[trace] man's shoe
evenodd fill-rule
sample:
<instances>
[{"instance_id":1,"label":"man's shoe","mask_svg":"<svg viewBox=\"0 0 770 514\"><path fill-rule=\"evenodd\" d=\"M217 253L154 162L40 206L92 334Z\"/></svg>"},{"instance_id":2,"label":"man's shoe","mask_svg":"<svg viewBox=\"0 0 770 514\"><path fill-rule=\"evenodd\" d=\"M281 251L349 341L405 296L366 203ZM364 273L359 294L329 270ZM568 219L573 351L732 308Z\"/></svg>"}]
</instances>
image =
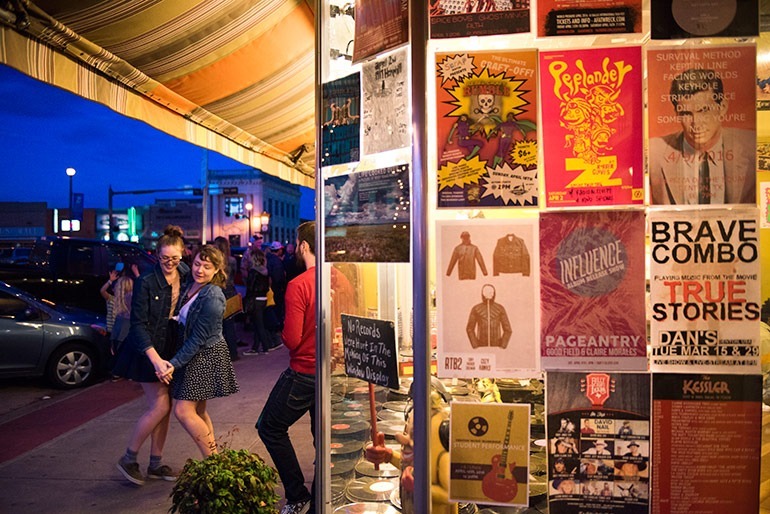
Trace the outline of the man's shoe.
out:
<instances>
[{"instance_id":1,"label":"man's shoe","mask_svg":"<svg viewBox=\"0 0 770 514\"><path fill-rule=\"evenodd\" d=\"M172 481L172 482L177 480L177 476L169 465L162 465L156 468L147 467L147 478L151 479L155 479L168 481Z\"/></svg>"},{"instance_id":2,"label":"man's shoe","mask_svg":"<svg viewBox=\"0 0 770 514\"><path fill-rule=\"evenodd\" d=\"M246 356L255 355L259 355L267 352L261 352L256 350L250 349L243 352L242 351L242 355Z\"/></svg>"},{"instance_id":3,"label":"man's shoe","mask_svg":"<svg viewBox=\"0 0 770 514\"><path fill-rule=\"evenodd\" d=\"M309 510L310 504L310 500L305 500L307 501L298 502L285 505L282 509L280 514L307 514Z\"/></svg>"},{"instance_id":4,"label":"man's shoe","mask_svg":"<svg viewBox=\"0 0 770 514\"><path fill-rule=\"evenodd\" d=\"M271 352L280 348L284 346L284 345L285 344L281 343L268 349L268 352Z\"/></svg>"},{"instance_id":5,"label":"man's shoe","mask_svg":"<svg viewBox=\"0 0 770 514\"><path fill-rule=\"evenodd\" d=\"M138 463L134 462L132 463L126 463L122 457L117 464L117 468L126 479L132 483L136 485L144 485L145 481L143 476L140 471Z\"/></svg>"}]
</instances>

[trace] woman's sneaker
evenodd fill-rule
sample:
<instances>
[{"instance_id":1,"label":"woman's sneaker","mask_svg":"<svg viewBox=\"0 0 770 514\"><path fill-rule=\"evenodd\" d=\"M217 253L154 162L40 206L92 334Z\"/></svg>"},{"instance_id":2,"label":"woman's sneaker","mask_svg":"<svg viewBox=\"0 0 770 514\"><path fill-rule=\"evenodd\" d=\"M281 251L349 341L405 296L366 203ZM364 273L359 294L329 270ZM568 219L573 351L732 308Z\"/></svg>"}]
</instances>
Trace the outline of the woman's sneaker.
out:
<instances>
[{"instance_id":1,"label":"woman's sneaker","mask_svg":"<svg viewBox=\"0 0 770 514\"><path fill-rule=\"evenodd\" d=\"M145 481L143 476L140 471L138 463L135 462L131 463L127 463L122 457L117 464L117 468L126 479L132 483L136 485L144 485Z\"/></svg>"},{"instance_id":2,"label":"woman's sneaker","mask_svg":"<svg viewBox=\"0 0 770 514\"><path fill-rule=\"evenodd\" d=\"M169 481L177 481L177 475L173 471L171 467L167 465L162 465L156 468L147 467L147 478L154 479Z\"/></svg>"}]
</instances>

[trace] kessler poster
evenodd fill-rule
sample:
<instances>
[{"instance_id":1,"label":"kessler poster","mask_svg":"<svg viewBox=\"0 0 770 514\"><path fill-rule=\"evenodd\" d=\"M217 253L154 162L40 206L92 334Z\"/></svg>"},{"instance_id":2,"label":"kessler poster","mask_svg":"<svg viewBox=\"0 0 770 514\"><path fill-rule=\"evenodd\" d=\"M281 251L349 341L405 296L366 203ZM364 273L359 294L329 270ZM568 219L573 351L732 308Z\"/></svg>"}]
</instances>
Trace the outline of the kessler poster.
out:
<instances>
[{"instance_id":1,"label":"kessler poster","mask_svg":"<svg viewBox=\"0 0 770 514\"><path fill-rule=\"evenodd\" d=\"M325 166L360 161L360 108L361 104L360 81L360 74L356 73L345 77L323 84L323 104L324 108L322 128L322 140L323 152L321 156L321 164Z\"/></svg>"},{"instance_id":2,"label":"kessler poster","mask_svg":"<svg viewBox=\"0 0 770 514\"><path fill-rule=\"evenodd\" d=\"M682 47L653 49L647 51L649 136L649 172L651 204L755 204L756 162L756 135L755 75L756 47L752 45Z\"/></svg>"},{"instance_id":3,"label":"kessler poster","mask_svg":"<svg viewBox=\"0 0 770 514\"><path fill-rule=\"evenodd\" d=\"M437 284L438 340L438 376L443 377L503 377L518 378L538 376L537 332L538 266L538 238L537 217L532 219L443 221L437 223L438 280Z\"/></svg>"},{"instance_id":4,"label":"kessler poster","mask_svg":"<svg viewBox=\"0 0 770 514\"><path fill-rule=\"evenodd\" d=\"M363 65L363 146L365 155L406 147L410 144L409 128L410 124L409 111L407 50L399 50L382 58L368 62Z\"/></svg>"},{"instance_id":5,"label":"kessler poster","mask_svg":"<svg viewBox=\"0 0 770 514\"><path fill-rule=\"evenodd\" d=\"M528 507L528 497L530 414L530 404L489 404L456 402L451 402L449 457L451 461L449 472L449 500L498 505Z\"/></svg>"},{"instance_id":6,"label":"kessler poster","mask_svg":"<svg viewBox=\"0 0 770 514\"><path fill-rule=\"evenodd\" d=\"M647 368L646 347L644 236L645 219L643 210L625 211L548 212L540 215L541 303L541 348L542 366L546 369L574 369L643 370Z\"/></svg>"},{"instance_id":7,"label":"kessler poster","mask_svg":"<svg viewBox=\"0 0 770 514\"><path fill-rule=\"evenodd\" d=\"M642 26L642 0L541 0L537 2L538 19L538 36L590 35L597 34L626 33L640 33Z\"/></svg>"},{"instance_id":8,"label":"kessler poster","mask_svg":"<svg viewBox=\"0 0 770 514\"><path fill-rule=\"evenodd\" d=\"M536 206L538 198L536 50L513 51L442 53L436 55L437 106L438 206L456 208L506 206Z\"/></svg>"},{"instance_id":9,"label":"kessler poster","mask_svg":"<svg viewBox=\"0 0 770 514\"><path fill-rule=\"evenodd\" d=\"M653 374L653 425L654 443L652 449L655 475L652 492L652 513L667 514L696 512L705 514L744 513L760 513L759 500L762 418L762 375L677 374Z\"/></svg>"},{"instance_id":10,"label":"kessler poster","mask_svg":"<svg viewBox=\"0 0 770 514\"><path fill-rule=\"evenodd\" d=\"M355 63L408 42L408 2L404 0L355 0L355 41L353 51L353 62Z\"/></svg>"},{"instance_id":11,"label":"kessler poster","mask_svg":"<svg viewBox=\"0 0 770 514\"><path fill-rule=\"evenodd\" d=\"M644 165L642 151L642 81L641 46L544 52L540 54L541 97L543 105L543 148L547 207L637 204L643 204Z\"/></svg>"},{"instance_id":12,"label":"kessler poster","mask_svg":"<svg viewBox=\"0 0 770 514\"><path fill-rule=\"evenodd\" d=\"M651 304L650 341L652 347L651 370L659 372L760 373L760 310L761 303L758 214L757 207L740 206L731 208L683 209L673 211L649 210L650 242L650 300Z\"/></svg>"},{"instance_id":13,"label":"kessler poster","mask_svg":"<svg viewBox=\"0 0 770 514\"><path fill-rule=\"evenodd\" d=\"M673 39L715 37L740 37L757 36L759 29L759 9L757 0L651 0L650 9L652 39Z\"/></svg>"},{"instance_id":14,"label":"kessler poster","mask_svg":"<svg viewBox=\"0 0 770 514\"><path fill-rule=\"evenodd\" d=\"M548 372L546 376L546 399L547 413L549 508L550 514L582 514L587 512L607 514L647 514L649 510L650 460L651 441L650 434L650 375L646 373L582 373Z\"/></svg>"},{"instance_id":15,"label":"kessler poster","mask_svg":"<svg viewBox=\"0 0 770 514\"><path fill-rule=\"evenodd\" d=\"M530 0L429 0L430 18L430 37L434 39L503 34L530 32Z\"/></svg>"}]
</instances>

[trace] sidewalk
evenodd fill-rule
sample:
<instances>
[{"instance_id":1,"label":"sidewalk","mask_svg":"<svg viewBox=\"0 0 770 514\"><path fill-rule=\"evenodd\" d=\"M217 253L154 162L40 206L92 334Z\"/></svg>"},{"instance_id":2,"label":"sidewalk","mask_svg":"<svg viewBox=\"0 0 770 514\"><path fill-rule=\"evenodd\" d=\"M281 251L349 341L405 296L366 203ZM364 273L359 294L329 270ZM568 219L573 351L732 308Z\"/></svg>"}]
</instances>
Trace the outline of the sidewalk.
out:
<instances>
[{"instance_id":1,"label":"sidewalk","mask_svg":"<svg viewBox=\"0 0 770 514\"><path fill-rule=\"evenodd\" d=\"M64 432L39 446L0 464L0 511L17 514L55 512L62 514L93 513L168 513L173 482L149 480L139 488L125 480L116 468L116 462L123 453L131 430L144 409L145 402L140 392L138 397ZM254 427L255 423L273 385L281 373L288 365L288 350L283 347L265 355L242 357L233 364L240 387L239 394L209 402L209 409L219 443L225 442L235 449L245 448L262 456L268 463L272 462ZM197 448L173 415L163 461L180 471L187 458L201 458ZM314 457L309 416L305 416L289 431L310 488ZM84 410L111 388L125 390L125 384L106 381L81 392L65 401L82 400ZM63 408L56 402L33 414L40 420L50 411L52 417ZM10 426L0 425L4 445L16 446ZM140 467L144 473L148 462L149 439L142 448L139 457ZM252 333L243 332L239 324L238 330L240 341L251 343Z\"/></svg>"}]
</instances>

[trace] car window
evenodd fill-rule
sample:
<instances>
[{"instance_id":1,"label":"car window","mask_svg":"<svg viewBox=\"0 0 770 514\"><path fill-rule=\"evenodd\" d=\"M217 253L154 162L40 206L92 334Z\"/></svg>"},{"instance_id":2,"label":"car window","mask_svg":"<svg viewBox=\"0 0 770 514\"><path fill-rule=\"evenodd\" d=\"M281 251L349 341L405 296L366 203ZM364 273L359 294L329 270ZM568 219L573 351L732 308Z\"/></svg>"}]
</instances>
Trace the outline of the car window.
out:
<instances>
[{"instance_id":1,"label":"car window","mask_svg":"<svg viewBox=\"0 0 770 514\"><path fill-rule=\"evenodd\" d=\"M132 264L136 264L139 268L140 274L153 266L154 262L151 257L139 247L134 248L129 246L123 247L111 246L107 246L109 269L114 269L117 262L123 262L127 270Z\"/></svg>"},{"instance_id":2,"label":"car window","mask_svg":"<svg viewBox=\"0 0 770 514\"><path fill-rule=\"evenodd\" d=\"M83 243L73 244L69 246L69 255L70 273L75 276L80 275L96 276L101 275L96 268L95 246L84 241Z\"/></svg>"},{"instance_id":3,"label":"car window","mask_svg":"<svg viewBox=\"0 0 770 514\"><path fill-rule=\"evenodd\" d=\"M33 319L39 319L40 315L39 310L25 301L4 291L0 291L0 319L24 319L28 320ZM31 317L24 314L28 309L35 314Z\"/></svg>"}]
</instances>

